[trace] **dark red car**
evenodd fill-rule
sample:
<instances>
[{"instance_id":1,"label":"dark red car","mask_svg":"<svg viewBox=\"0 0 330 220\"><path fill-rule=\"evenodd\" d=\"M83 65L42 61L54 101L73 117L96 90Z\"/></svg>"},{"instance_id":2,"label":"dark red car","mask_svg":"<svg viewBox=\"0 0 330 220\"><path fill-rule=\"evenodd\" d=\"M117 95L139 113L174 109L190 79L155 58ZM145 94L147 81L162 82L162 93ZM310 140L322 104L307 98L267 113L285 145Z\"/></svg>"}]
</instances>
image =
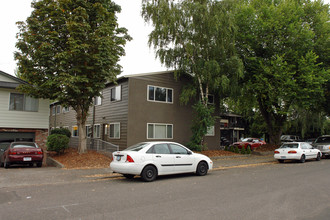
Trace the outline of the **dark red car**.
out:
<instances>
[{"instance_id":1,"label":"dark red car","mask_svg":"<svg viewBox=\"0 0 330 220\"><path fill-rule=\"evenodd\" d=\"M266 144L266 142L260 139L256 138L246 138L244 139L240 142L236 142L232 144L235 148L236 145L240 150L243 147L247 149L249 146L251 150L253 150L261 146L262 145Z\"/></svg>"},{"instance_id":2,"label":"dark red car","mask_svg":"<svg viewBox=\"0 0 330 220\"><path fill-rule=\"evenodd\" d=\"M0 157L0 165L5 167L6 168L13 164L28 164L31 166L33 166L35 162L37 166L40 167L42 166L43 156L43 151L36 143L32 142L11 142L8 147L4 147L0 149L1 150Z\"/></svg>"}]
</instances>

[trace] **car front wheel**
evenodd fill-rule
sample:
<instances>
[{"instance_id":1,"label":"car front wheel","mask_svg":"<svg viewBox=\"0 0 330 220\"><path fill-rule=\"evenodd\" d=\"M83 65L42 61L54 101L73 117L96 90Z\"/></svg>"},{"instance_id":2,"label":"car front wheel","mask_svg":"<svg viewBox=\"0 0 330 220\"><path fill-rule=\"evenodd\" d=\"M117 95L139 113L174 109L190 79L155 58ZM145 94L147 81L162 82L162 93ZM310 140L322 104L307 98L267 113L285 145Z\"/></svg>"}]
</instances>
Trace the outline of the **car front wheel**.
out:
<instances>
[{"instance_id":1,"label":"car front wheel","mask_svg":"<svg viewBox=\"0 0 330 220\"><path fill-rule=\"evenodd\" d=\"M321 160L321 156L319 152L317 155L316 161L320 161Z\"/></svg>"},{"instance_id":2,"label":"car front wheel","mask_svg":"<svg viewBox=\"0 0 330 220\"><path fill-rule=\"evenodd\" d=\"M150 165L149 165L147 166L146 166L143 170L141 174L142 179L147 182L150 182L155 180L158 174L157 175L157 170L154 166Z\"/></svg>"},{"instance_id":3,"label":"car front wheel","mask_svg":"<svg viewBox=\"0 0 330 220\"><path fill-rule=\"evenodd\" d=\"M203 162L203 161L199 163L196 170L196 174L199 176L203 176L207 174L208 170L208 164L207 166L206 162Z\"/></svg>"}]
</instances>

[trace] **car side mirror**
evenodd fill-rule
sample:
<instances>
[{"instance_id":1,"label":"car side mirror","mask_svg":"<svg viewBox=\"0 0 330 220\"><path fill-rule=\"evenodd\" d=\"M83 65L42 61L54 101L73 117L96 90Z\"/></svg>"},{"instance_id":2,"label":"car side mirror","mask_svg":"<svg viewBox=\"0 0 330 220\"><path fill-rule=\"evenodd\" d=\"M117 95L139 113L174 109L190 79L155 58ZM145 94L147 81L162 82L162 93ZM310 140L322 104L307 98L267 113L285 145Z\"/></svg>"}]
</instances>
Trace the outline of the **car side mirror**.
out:
<instances>
[{"instance_id":1,"label":"car side mirror","mask_svg":"<svg viewBox=\"0 0 330 220\"><path fill-rule=\"evenodd\" d=\"M188 155L191 155L193 153L190 151L188 151Z\"/></svg>"}]
</instances>

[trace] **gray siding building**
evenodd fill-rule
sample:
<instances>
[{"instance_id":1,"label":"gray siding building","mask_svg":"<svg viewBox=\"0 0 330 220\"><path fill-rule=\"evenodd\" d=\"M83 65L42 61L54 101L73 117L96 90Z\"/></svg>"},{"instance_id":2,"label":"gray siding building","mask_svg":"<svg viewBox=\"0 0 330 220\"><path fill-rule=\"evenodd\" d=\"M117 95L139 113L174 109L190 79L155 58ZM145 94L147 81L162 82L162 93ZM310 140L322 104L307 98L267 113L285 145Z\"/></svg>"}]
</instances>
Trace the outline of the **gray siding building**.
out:
<instances>
[{"instance_id":1,"label":"gray siding building","mask_svg":"<svg viewBox=\"0 0 330 220\"><path fill-rule=\"evenodd\" d=\"M90 108L89 115L86 124L87 135L91 138L95 138L103 140L119 146L122 149L139 142L146 141L154 141L164 140L178 142L185 145L189 142L191 135L191 125L194 115L191 104L185 105L180 104L179 98L184 84L188 82L189 77L183 76L176 80L172 71L160 72L125 76L118 79L116 84L112 83L107 84L105 89L102 92L102 98L96 97L94 106ZM73 109L64 108L56 103L50 104L50 129L64 127L66 127L72 132L71 145L76 145L79 133L77 129L75 114ZM220 145L220 120L216 120L214 127L210 128L210 133L206 136L205 141L209 149L218 149ZM215 114L219 115L217 105Z\"/></svg>"}]
</instances>

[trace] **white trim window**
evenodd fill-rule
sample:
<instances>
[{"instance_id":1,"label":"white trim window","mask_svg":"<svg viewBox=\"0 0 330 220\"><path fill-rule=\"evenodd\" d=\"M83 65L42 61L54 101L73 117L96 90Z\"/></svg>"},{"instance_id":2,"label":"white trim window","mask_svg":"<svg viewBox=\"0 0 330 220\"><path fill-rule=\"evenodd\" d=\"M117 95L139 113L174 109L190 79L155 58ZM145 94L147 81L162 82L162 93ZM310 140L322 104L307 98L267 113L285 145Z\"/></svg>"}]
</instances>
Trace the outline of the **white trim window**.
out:
<instances>
[{"instance_id":1,"label":"white trim window","mask_svg":"<svg viewBox=\"0 0 330 220\"><path fill-rule=\"evenodd\" d=\"M158 102L169 103L173 103L173 89L171 88L158 87L156 86L148 85L148 91L147 100L149 101Z\"/></svg>"},{"instance_id":2,"label":"white trim window","mask_svg":"<svg viewBox=\"0 0 330 220\"><path fill-rule=\"evenodd\" d=\"M95 97L94 98L94 104L95 106L102 105L102 97L101 96L97 96Z\"/></svg>"},{"instance_id":3,"label":"white trim window","mask_svg":"<svg viewBox=\"0 0 330 220\"><path fill-rule=\"evenodd\" d=\"M90 138L92 134L91 126L89 125L85 125L86 135L87 138Z\"/></svg>"},{"instance_id":4,"label":"white trim window","mask_svg":"<svg viewBox=\"0 0 330 220\"><path fill-rule=\"evenodd\" d=\"M20 111L38 112L39 102L39 100L30 96L24 94L14 93L10 93L9 108L9 110Z\"/></svg>"},{"instance_id":5,"label":"white trim window","mask_svg":"<svg viewBox=\"0 0 330 220\"><path fill-rule=\"evenodd\" d=\"M78 137L79 135L79 133L78 126L72 126L72 137Z\"/></svg>"},{"instance_id":6,"label":"white trim window","mask_svg":"<svg viewBox=\"0 0 330 220\"><path fill-rule=\"evenodd\" d=\"M94 126L94 130L93 137L96 138L100 138L100 124L95 124Z\"/></svg>"},{"instance_id":7,"label":"white trim window","mask_svg":"<svg viewBox=\"0 0 330 220\"><path fill-rule=\"evenodd\" d=\"M111 102L120 101L121 99L121 85L117 85L119 86L116 86L110 89L110 100Z\"/></svg>"},{"instance_id":8,"label":"white trim window","mask_svg":"<svg viewBox=\"0 0 330 220\"><path fill-rule=\"evenodd\" d=\"M62 106L58 105L56 107L56 114L60 114L61 112L61 107Z\"/></svg>"},{"instance_id":9,"label":"white trim window","mask_svg":"<svg viewBox=\"0 0 330 220\"><path fill-rule=\"evenodd\" d=\"M53 106L52 109L52 115L54 116L56 113L56 106Z\"/></svg>"},{"instance_id":10,"label":"white trim window","mask_svg":"<svg viewBox=\"0 0 330 220\"><path fill-rule=\"evenodd\" d=\"M205 136L215 136L215 126L211 126L207 128L207 134L206 132Z\"/></svg>"},{"instance_id":11,"label":"white trim window","mask_svg":"<svg viewBox=\"0 0 330 220\"><path fill-rule=\"evenodd\" d=\"M151 123L147 123L147 139L173 139L173 124L169 124Z\"/></svg>"},{"instance_id":12,"label":"white trim window","mask_svg":"<svg viewBox=\"0 0 330 220\"><path fill-rule=\"evenodd\" d=\"M69 112L69 107L62 107L62 112L65 113Z\"/></svg>"},{"instance_id":13,"label":"white trim window","mask_svg":"<svg viewBox=\"0 0 330 220\"><path fill-rule=\"evenodd\" d=\"M213 105L214 103L214 95L209 94L208 97L208 104L209 104Z\"/></svg>"},{"instance_id":14,"label":"white trim window","mask_svg":"<svg viewBox=\"0 0 330 220\"><path fill-rule=\"evenodd\" d=\"M109 137L112 139L120 139L120 124L119 122L117 123L110 123L110 128Z\"/></svg>"}]
</instances>

